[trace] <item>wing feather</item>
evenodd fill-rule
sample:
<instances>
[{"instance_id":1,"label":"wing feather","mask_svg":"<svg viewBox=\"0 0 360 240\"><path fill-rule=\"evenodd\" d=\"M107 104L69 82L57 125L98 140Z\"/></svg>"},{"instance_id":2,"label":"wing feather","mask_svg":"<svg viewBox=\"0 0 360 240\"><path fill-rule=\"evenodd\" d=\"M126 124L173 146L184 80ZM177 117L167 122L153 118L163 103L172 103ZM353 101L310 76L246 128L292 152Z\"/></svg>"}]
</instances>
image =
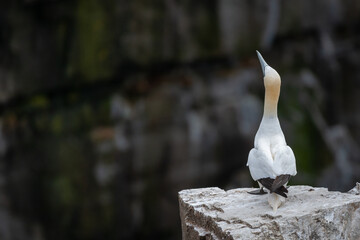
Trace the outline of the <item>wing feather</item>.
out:
<instances>
[{"instance_id":1,"label":"wing feather","mask_svg":"<svg viewBox=\"0 0 360 240\"><path fill-rule=\"evenodd\" d=\"M263 152L254 148L249 153L247 166L249 166L250 172L251 175L254 180L256 180L264 178L270 178L274 179L276 176L273 170L273 162L272 158L268 156Z\"/></svg>"},{"instance_id":2,"label":"wing feather","mask_svg":"<svg viewBox=\"0 0 360 240\"><path fill-rule=\"evenodd\" d=\"M297 174L296 167L295 157L293 152L291 148L288 146L284 146L282 147L281 147L275 152L274 157L273 170L276 176L285 175L289 175L293 176Z\"/></svg>"},{"instance_id":3,"label":"wing feather","mask_svg":"<svg viewBox=\"0 0 360 240\"><path fill-rule=\"evenodd\" d=\"M295 157L292 149L288 146L283 146L278 148L274 155L274 159L266 154L264 152L254 148L250 152L248 158L247 166L249 166L251 176L255 180L266 178L270 178L274 179L278 176L283 175L289 175L293 176L297 174L296 167Z\"/></svg>"}]
</instances>

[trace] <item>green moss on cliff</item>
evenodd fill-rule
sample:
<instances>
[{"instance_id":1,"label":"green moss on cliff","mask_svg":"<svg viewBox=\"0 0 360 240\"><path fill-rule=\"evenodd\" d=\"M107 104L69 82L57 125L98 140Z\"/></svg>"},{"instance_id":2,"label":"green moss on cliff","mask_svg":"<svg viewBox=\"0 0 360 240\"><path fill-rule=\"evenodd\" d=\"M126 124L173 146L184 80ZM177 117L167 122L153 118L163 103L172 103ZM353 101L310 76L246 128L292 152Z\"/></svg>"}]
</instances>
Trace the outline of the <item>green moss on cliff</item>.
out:
<instances>
[{"instance_id":1,"label":"green moss on cliff","mask_svg":"<svg viewBox=\"0 0 360 240\"><path fill-rule=\"evenodd\" d=\"M103 2L98 0L79 0L75 18L76 24L75 26L76 36L70 62L68 69L68 74L73 75L79 75L83 77L87 80L91 80L110 77L112 75L114 68L114 63L111 58L112 52L114 48L113 43L114 36L113 35L113 31L110 26L110 18L106 10L105 10Z\"/></svg>"}]
</instances>

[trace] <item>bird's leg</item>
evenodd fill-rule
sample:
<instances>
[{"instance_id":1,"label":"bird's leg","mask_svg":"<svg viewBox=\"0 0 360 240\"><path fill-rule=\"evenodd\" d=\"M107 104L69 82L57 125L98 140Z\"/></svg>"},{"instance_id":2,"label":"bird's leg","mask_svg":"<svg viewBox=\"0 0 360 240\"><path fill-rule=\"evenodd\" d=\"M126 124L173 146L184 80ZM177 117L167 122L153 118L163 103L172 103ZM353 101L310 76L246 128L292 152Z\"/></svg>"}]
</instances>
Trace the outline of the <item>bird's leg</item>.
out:
<instances>
[{"instance_id":1,"label":"bird's leg","mask_svg":"<svg viewBox=\"0 0 360 240\"><path fill-rule=\"evenodd\" d=\"M267 193L268 192L264 191L263 187L259 187L261 188L253 191L247 192L250 194L256 195L260 195L267 194Z\"/></svg>"}]
</instances>

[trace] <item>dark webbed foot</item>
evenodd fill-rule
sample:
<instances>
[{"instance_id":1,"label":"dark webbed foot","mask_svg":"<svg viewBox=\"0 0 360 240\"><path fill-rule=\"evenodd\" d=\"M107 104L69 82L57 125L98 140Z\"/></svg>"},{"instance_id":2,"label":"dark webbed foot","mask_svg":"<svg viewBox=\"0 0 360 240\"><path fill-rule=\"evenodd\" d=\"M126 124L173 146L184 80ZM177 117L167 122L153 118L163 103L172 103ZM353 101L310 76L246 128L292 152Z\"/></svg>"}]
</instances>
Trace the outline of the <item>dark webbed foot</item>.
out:
<instances>
[{"instance_id":1,"label":"dark webbed foot","mask_svg":"<svg viewBox=\"0 0 360 240\"><path fill-rule=\"evenodd\" d=\"M258 195L263 195L268 193L264 191L263 188L261 188L253 191L248 192L249 194Z\"/></svg>"}]
</instances>

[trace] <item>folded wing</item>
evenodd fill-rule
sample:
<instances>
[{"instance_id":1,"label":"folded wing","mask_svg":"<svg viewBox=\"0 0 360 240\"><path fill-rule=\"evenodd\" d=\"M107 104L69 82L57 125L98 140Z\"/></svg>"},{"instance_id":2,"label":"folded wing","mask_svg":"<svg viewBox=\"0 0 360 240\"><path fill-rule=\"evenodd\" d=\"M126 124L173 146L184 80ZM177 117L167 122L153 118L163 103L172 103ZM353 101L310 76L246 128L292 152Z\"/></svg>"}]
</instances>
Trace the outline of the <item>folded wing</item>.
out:
<instances>
[{"instance_id":1,"label":"folded wing","mask_svg":"<svg viewBox=\"0 0 360 240\"><path fill-rule=\"evenodd\" d=\"M296 167L295 157L293 152L291 148L288 146L283 146L278 149L274 156L273 169L274 172L276 176L285 175L289 175L294 176L297 174Z\"/></svg>"},{"instance_id":2,"label":"folded wing","mask_svg":"<svg viewBox=\"0 0 360 240\"><path fill-rule=\"evenodd\" d=\"M265 178L269 178L274 179L278 176L283 175L289 175L293 176L297 174L296 167L295 158L294 154L292 150L289 146L283 146L278 149L274 155L274 160L269 154L265 154L264 152L254 148L251 150L249 154L247 166L249 166L251 176L255 180Z\"/></svg>"},{"instance_id":3,"label":"folded wing","mask_svg":"<svg viewBox=\"0 0 360 240\"><path fill-rule=\"evenodd\" d=\"M266 178L270 178L274 179L276 177L275 173L273 169L273 161L271 157L266 155L264 152L254 148L249 152L249 154L247 166L249 166L251 176L255 181L259 179Z\"/></svg>"}]
</instances>

